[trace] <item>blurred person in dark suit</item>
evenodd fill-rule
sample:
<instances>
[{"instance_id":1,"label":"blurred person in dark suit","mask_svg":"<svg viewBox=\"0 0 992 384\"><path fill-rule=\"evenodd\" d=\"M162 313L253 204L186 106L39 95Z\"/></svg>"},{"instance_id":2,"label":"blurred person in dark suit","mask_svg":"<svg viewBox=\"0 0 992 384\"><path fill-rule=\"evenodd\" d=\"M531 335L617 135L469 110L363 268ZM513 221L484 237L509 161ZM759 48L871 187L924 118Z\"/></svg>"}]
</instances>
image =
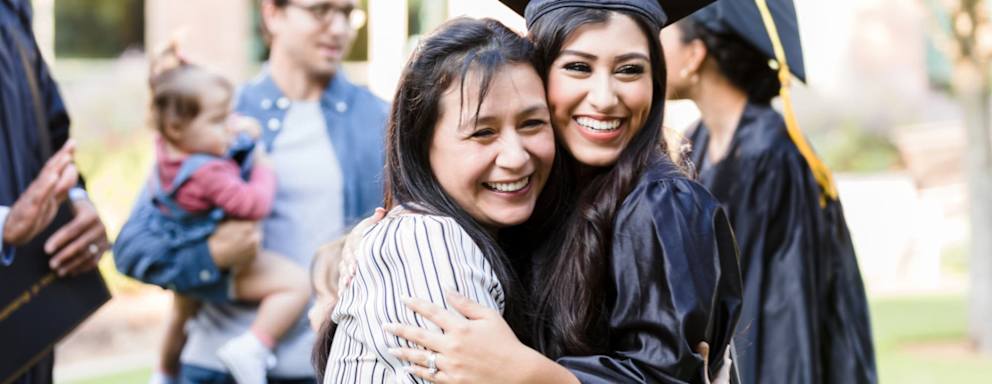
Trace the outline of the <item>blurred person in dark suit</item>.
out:
<instances>
[{"instance_id":1,"label":"blurred person in dark suit","mask_svg":"<svg viewBox=\"0 0 992 384\"><path fill-rule=\"evenodd\" d=\"M31 26L32 9L28 0L0 0L0 230L2 237L0 248L0 268L8 267L18 258L50 257L49 266L61 277L73 276L94 269L108 245L104 226L81 184L73 160L75 145L69 138L69 118L57 86L40 54ZM13 383L52 383L53 355L49 352ZM23 248L51 225L60 225L59 229L45 241L42 253ZM75 214L67 223L54 220L60 205L68 199ZM52 155L52 148L59 149Z\"/></svg>"}]
</instances>

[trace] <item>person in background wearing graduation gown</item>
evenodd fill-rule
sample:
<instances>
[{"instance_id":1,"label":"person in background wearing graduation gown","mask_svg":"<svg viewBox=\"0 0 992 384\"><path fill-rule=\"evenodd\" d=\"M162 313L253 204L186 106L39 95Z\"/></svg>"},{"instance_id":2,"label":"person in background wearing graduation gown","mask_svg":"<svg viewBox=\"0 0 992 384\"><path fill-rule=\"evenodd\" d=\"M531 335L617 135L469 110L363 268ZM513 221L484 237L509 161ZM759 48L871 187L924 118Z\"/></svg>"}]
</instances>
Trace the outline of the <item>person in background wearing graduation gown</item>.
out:
<instances>
[{"instance_id":1,"label":"person in background wearing graduation gown","mask_svg":"<svg viewBox=\"0 0 992 384\"><path fill-rule=\"evenodd\" d=\"M69 138L69 118L55 82L42 58L32 31L30 2L26 0L0 0L0 113L0 232L3 236L0 245L0 269L9 266L17 258L49 257L44 254L19 253L19 247L31 241L53 222L60 205L67 199L71 200L74 217L49 237L44 246L44 251L52 256L49 265L60 277L73 276L93 269L108 246L105 230L96 210L83 189L73 162L74 144ZM52 383L53 354L49 353L12 383ZM59 149L51 155L51 148Z\"/></svg>"},{"instance_id":2,"label":"person in background wearing graduation gown","mask_svg":"<svg viewBox=\"0 0 992 384\"><path fill-rule=\"evenodd\" d=\"M873 383L877 381L866 297L851 239L829 171L817 158L795 126L788 127L785 119L769 105L790 75L779 71L790 69L799 78L805 80L795 12L791 0L769 0L769 4L787 59L775 61L779 68L770 67L769 60L776 57L757 4L752 0L719 2L661 32L668 65L669 98L694 100L703 118L689 135L692 148L691 159L699 171L698 179L723 203L728 212L740 249L745 288L744 307L736 340L742 383Z\"/></svg>"},{"instance_id":3,"label":"person in background wearing graduation gown","mask_svg":"<svg viewBox=\"0 0 992 384\"><path fill-rule=\"evenodd\" d=\"M533 243L542 245L534 252L510 251L519 259L520 271L531 283L536 318L531 335L536 349L570 371L580 383L701 383L730 364L724 361L739 315L742 285L733 235L717 199L688 177L666 156L660 131L664 109L665 69L658 37L659 28L709 3L701 1L607 0L532 0L524 12L547 88L553 123L564 157L564 169L555 175L564 186L558 192L546 190L544 197L555 210L534 213L532 224L507 240L523 248ZM410 326L399 326L394 333L427 349L398 349L396 355L415 364L409 368L417 377L436 382L507 382L507 376L486 375L494 369L513 370L534 364L512 359L528 355L506 325L496 312L462 300L450 304L467 316L468 320L424 301L415 301L410 307L447 331L444 335ZM699 342L709 343L713 349L697 350ZM521 13L524 3L507 4ZM716 363L706 369L706 360Z\"/></svg>"}]
</instances>

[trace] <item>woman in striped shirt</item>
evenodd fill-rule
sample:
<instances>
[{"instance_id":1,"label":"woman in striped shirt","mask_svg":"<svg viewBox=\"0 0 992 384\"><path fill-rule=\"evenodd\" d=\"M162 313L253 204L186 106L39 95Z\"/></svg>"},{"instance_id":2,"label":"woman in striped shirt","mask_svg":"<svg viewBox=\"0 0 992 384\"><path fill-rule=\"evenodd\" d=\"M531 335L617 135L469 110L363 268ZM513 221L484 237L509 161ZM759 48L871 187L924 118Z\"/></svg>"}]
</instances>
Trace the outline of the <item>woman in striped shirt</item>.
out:
<instances>
[{"instance_id":1,"label":"woman in striped shirt","mask_svg":"<svg viewBox=\"0 0 992 384\"><path fill-rule=\"evenodd\" d=\"M440 329L403 305L410 296L447 306L444 290L455 290L502 315L514 329L526 329L524 293L496 239L501 229L525 222L531 215L555 160L554 138L542 81L532 63L532 46L522 37L493 20L456 19L446 24L425 39L405 69L394 103L387 133L386 205L392 207L383 220L365 232L358 248L357 272L349 288L343 291L330 320L337 324L336 331L322 330L322 337L333 336L328 357L318 356L315 361L326 361L323 382L423 382L403 368L408 365L391 354L389 350L413 345L385 332L386 325L397 323ZM562 368L539 372L545 380L557 382L571 375ZM529 358L555 365L531 349ZM327 339L318 343L318 354L326 353Z\"/></svg>"}]
</instances>

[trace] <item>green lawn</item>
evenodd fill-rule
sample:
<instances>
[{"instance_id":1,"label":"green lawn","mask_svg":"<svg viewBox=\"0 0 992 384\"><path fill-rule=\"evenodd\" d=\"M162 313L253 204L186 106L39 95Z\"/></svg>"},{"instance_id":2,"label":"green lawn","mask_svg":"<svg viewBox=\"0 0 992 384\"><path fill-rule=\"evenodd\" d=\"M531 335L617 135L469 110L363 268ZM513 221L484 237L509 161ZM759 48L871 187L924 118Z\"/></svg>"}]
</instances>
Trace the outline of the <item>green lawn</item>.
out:
<instances>
[{"instance_id":1,"label":"green lawn","mask_svg":"<svg viewBox=\"0 0 992 384\"><path fill-rule=\"evenodd\" d=\"M967 331L966 300L964 296L932 296L873 300L871 306L880 383L918 384L941 383L969 383L992 382L992 357L978 358L965 349L952 347L964 343ZM940 348L941 345L951 345L951 348Z\"/></svg>"},{"instance_id":2,"label":"green lawn","mask_svg":"<svg viewBox=\"0 0 992 384\"><path fill-rule=\"evenodd\" d=\"M144 368L138 370L125 372L75 381L70 381L69 384L136 384L147 383L151 373L151 368Z\"/></svg>"}]
</instances>

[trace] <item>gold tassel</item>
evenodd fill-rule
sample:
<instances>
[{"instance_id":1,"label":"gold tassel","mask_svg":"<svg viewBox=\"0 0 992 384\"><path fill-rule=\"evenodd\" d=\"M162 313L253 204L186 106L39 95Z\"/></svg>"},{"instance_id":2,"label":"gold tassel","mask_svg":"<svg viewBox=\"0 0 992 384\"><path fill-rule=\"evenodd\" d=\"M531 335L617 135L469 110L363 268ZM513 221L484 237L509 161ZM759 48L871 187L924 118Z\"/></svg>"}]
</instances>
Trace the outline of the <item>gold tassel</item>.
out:
<instances>
[{"instance_id":1,"label":"gold tassel","mask_svg":"<svg viewBox=\"0 0 992 384\"><path fill-rule=\"evenodd\" d=\"M775 55L779 65L779 77L781 84L780 94L783 104L784 116L788 134L808 164L821 188L820 205L825 207L828 199L832 201L837 200L837 192L830 169L818 158L802 135L797 122L793 108L790 91L791 75L784 50L771 13L765 0L755 0L772 43Z\"/></svg>"}]
</instances>

